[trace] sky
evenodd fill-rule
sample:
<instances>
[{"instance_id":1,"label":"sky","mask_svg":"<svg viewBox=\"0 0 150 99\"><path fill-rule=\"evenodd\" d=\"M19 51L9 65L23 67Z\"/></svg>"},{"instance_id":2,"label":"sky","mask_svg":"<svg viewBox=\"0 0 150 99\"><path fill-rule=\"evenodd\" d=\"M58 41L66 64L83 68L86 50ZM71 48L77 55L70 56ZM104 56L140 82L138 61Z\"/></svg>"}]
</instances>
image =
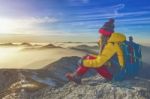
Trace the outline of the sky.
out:
<instances>
[{"instance_id":1,"label":"sky","mask_svg":"<svg viewBox=\"0 0 150 99\"><path fill-rule=\"evenodd\" d=\"M110 18L115 18L115 31L118 32L123 33L127 36L132 35L137 42L150 43L150 5L150 0L0 0L0 42L22 41L37 42L60 41L97 41L98 36L98 29Z\"/></svg>"}]
</instances>

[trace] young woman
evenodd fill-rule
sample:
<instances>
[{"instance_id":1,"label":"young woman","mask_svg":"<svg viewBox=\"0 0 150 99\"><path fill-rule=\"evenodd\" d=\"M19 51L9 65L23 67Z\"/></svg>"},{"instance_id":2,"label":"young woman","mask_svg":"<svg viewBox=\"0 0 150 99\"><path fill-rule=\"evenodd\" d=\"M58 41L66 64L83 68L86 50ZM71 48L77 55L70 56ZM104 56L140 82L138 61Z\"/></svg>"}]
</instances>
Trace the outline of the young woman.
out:
<instances>
[{"instance_id":1,"label":"young woman","mask_svg":"<svg viewBox=\"0 0 150 99\"><path fill-rule=\"evenodd\" d=\"M106 65L104 64L116 53L118 53L119 61L121 64L121 65L123 64L122 60L123 62L122 56L123 56L118 44L118 41L121 42L125 40L125 37L122 35L118 33L115 33L112 37L111 35L113 34L114 30L114 19L109 19L109 21L105 23L99 31L100 35L100 39L98 43L100 48L99 54L97 56L95 55L88 55L82 58L79 64L79 66L75 72L73 73L67 73L66 76L68 79L68 80L73 81L76 83L81 83L81 76L85 74L90 68L92 68L96 69L97 72L106 79L109 80L113 79L112 78L112 75L108 70ZM109 39L112 42L108 42ZM112 45L115 43L117 44L115 45ZM118 37L121 38L119 39L118 40ZM116 41L117 38L117 42L114 41ZM114 46L114 48L112 47Z\"/></svg>"}]
</instances>

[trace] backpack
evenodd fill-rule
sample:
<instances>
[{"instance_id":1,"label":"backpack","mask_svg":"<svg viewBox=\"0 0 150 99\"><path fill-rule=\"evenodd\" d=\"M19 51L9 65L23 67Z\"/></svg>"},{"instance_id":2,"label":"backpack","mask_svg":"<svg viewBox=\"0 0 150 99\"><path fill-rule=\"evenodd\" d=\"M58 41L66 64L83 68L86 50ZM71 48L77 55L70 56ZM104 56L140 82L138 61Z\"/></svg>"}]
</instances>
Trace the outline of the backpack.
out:
<instances>
[{"instance_id":1,"label":"backpack","mask_svg":"<svg viewBox=\"0 0 150 99\"><path fill-rule=\"evenodd\" d=\"M119 70L118 72L114 74L113 79L118 81L122 81L122 80L135 77L138 73L142 65L141 59L142 57L140 45L133 42L126 41L124 42L120 45L120 46L123 52L124 57L124 61L125 65L124 63L124 68ZM113 62L115 62L115 65L119 65L116 59L114 58Z\"/></svg>"}]
</instances>

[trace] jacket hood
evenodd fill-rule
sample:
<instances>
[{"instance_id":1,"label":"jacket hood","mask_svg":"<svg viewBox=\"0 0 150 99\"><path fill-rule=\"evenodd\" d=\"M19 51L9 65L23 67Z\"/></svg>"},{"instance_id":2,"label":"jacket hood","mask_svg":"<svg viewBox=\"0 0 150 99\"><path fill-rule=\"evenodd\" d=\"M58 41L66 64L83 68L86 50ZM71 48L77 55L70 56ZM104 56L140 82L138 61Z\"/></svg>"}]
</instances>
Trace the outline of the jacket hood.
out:
<instances>
[{"instance_id":1,"label":"jacket hood","mask_svg":"<svg viewBox=\"0 0 150 99\"><path fill-rule=\"evenodd\" d=\"M117 43L122 42L126 40L126 36L120 33L113 33L109 39L108 42L112 42Z\"/></svg>"}]
</instances>

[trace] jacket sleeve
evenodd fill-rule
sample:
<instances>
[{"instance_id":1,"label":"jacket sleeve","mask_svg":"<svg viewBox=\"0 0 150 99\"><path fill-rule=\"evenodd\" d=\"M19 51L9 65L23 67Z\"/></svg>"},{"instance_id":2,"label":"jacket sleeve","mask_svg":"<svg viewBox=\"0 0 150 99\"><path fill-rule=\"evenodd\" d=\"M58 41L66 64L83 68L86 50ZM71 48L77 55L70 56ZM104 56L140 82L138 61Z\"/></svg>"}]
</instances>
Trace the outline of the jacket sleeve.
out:
<instances>
[{"instance_id":1,"label":"jacket sleeve","mask_svg":"<svg viewBox=\"0 0 150 99\"><path fill-rule=\"evenodd\" d=\"M98 68L102 66L103 66L103 64L107 62L116 52L116 49L114 49L114 45L112 43L108 43L107 46L106 44L101 54L96 57L96 59L88 60L87 59L83 60L83 65L86 67L94 68Z\"/></svg>"}]
</instances>

